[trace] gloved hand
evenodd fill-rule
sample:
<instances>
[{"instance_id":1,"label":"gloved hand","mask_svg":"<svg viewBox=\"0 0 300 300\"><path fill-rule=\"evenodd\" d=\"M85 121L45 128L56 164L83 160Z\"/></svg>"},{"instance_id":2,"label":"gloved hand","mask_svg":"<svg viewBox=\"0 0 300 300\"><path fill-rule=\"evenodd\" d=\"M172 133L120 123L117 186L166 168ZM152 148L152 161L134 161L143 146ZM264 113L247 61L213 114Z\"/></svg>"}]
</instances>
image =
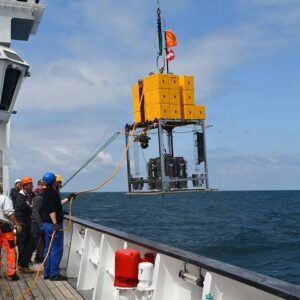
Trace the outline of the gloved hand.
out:
<instances>
[{"instance_id":1,"label":"gloved hand","mask_svg":"<svg viewBox=\"0 0 300 300\"><path fill-rule=\"evenodd\" d=\"M68 198L67 196L69 203L72 199L73 200L78 196L74 193L72 193L68 195Z\"/></svg>"},{"instance_id":2,"label":"gloved hand","mask_svg":"<svg viewBox=\"0 0 300 300\"><path fill-rule=\"evenodd\" d=\"M58 225L57 223L53 225L53 229L55 233L58 233L60 230L59 223Z\"/></svg>"}]
</instances>

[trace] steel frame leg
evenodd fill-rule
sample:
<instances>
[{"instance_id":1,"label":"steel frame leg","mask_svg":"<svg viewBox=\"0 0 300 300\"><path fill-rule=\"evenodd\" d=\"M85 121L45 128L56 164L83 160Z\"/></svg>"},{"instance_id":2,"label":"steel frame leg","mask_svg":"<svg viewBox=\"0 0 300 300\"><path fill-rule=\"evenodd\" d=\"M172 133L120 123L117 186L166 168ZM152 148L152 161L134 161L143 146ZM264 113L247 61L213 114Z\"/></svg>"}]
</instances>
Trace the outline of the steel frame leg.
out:
<instances>
[{"instance_id":1,"label":"steel frame leg","mask_svg":"<svg viewBox=\"0 0 300 300\"><path fill-rule=\"evenodd\" d=\"M205 177L205 181L206 189L209 189L209 184L208 171L208 167L206 151L206 134L205 121L202 121L201 125L202 127L203 133L204 149L204 163Z\"/></svg>"},{"instance_id":2,"label":"steel frame leg","mask_svg":"<svg viewBox=\"0 0 300 300\"><path fill-rule=\"evenodd\" d=\"M162 190L163 192L167 192L168 190L168 185L166 181L165 168L165 164L164 149L163 130L162 124L163 126L163 124L161 120L159 120L158 129L158 136L159 148L159 152L161 168L161 180Z\"/></svg>"},{"instance_id":3,"label":"steel frame leg","mask_svg":"<svg viewBox=\"0 0 300 300\"><path fill-rule=\"evenodd\" d=\"M132 192L131 183L131 170L130 157L129 148L126 154L127 162L127 170L128 186L128 191L131 192ZM128 146L128 134L130 131L126 126L125 128L125 138L126 150Z\"/></svg>"}]
</instances>

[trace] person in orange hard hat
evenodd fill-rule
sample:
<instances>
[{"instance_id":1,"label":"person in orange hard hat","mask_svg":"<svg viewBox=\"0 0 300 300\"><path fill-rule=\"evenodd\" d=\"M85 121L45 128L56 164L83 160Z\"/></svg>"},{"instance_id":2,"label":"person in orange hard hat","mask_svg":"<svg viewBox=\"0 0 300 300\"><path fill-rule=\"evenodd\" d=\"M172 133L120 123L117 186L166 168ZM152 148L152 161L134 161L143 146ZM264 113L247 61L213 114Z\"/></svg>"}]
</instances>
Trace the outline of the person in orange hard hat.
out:
<instances>
[{"instance_id":1,"label":"person in orange hard hat","mask_svg":"<svg viewBox=\"0 0 300 300\"><path fill-rule=\"evenodd\" d=\"M31 231L31 225L32 203L32 199L33 181L31 177L26 176L21 179L21 184L22 188L17 196L15 206L15 215L18 221L21 225L21 230L17 230L17 243L19 255L18 258L19 270L23 273L33 273L34 271L29 268L29 264L31 260L32 255L35 248L35 243L34 238Z\"/></svg>"},{"instance_id":2,"label":"person in orange hard hat","mask_svg":"<svg viewBox=\"0 0 300 300\"><path fill-rule=\"evenodd\" d=\"M1 259L2 245L6 254L6 270L7 276L9 280L14 281L20 279L16 273L16 259L15 240L13 230L13 224L15 224L17 228L20 228L20 224L17 221L15 217L12 200L7 196L3 194L3 188L0 182L0 268L1 266Z\"/></svg>"}]
</instances>

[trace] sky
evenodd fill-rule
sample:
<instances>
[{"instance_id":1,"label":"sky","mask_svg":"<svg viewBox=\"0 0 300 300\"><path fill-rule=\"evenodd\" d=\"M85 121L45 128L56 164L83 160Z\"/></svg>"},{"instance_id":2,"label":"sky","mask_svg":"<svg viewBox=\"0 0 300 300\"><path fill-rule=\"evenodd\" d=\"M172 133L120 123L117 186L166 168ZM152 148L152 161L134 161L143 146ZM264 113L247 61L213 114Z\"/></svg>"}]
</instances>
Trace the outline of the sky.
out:
<instances>
[{"instance_id":1,"label":"sky","mask_svg":"<svg viewBox=\"0 0 300 300\"><path fill-rule=\"evenodd\" d=\"M196 103L206 105L207 123L214 126L207 130L207 150L210 186L223 190L246 190L299 189L300 167L300 117L300 0L185 0L161 0L161 9L168 28L172 28L177 35L178 45L175 49L176 59L169 65L172 72L178 74L190 74L195 76ZM23 83L15 109L19 112L11 118L11 183L16 178L30 174L36 182L46 170L58 173L65 178L73 172L89 154L114 133L123 129L126 123L132 123L131 102L131 85L150 72L156 72L156 0L63 0L43 0L47 7L38 32L27 42L14 41L12 47L29 63L32 76ZM65 191L74 191L94 187L112 173L121 156L124 146L124 136L120 136L113 144L97 157L94 162L65 187ZM126 167L124 163L119 173L102 191L123 191L127 190ZM182 155L188 152L187 140L180 135L176 143L176 155ZM146 160L153 156L152 149L145 153ZM190 160L193 154L186 154Z\"/></svg>"}]
</instances>

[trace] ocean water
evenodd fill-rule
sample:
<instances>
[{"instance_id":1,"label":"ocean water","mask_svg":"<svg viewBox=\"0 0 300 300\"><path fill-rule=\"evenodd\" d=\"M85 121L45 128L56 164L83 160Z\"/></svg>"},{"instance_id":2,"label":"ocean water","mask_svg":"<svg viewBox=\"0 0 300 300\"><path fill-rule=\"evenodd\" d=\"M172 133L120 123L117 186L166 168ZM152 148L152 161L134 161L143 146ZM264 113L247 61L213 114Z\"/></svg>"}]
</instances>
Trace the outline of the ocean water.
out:
<instances>
[{"instance_id":1,"label":"ocean water","mask_svg":"<svg viewBox=\"0 0 300 300\"><path fill-rule=\"evenodd\" d=\"M73 203L73 215L97 223L131 233L229 263L249 269L293 283L300 284L300 191L248 191L243 192L182 193L162 196L128 196L123 193L98 193L88 194L78 197Z\"/></svg>"}]
</instances>

